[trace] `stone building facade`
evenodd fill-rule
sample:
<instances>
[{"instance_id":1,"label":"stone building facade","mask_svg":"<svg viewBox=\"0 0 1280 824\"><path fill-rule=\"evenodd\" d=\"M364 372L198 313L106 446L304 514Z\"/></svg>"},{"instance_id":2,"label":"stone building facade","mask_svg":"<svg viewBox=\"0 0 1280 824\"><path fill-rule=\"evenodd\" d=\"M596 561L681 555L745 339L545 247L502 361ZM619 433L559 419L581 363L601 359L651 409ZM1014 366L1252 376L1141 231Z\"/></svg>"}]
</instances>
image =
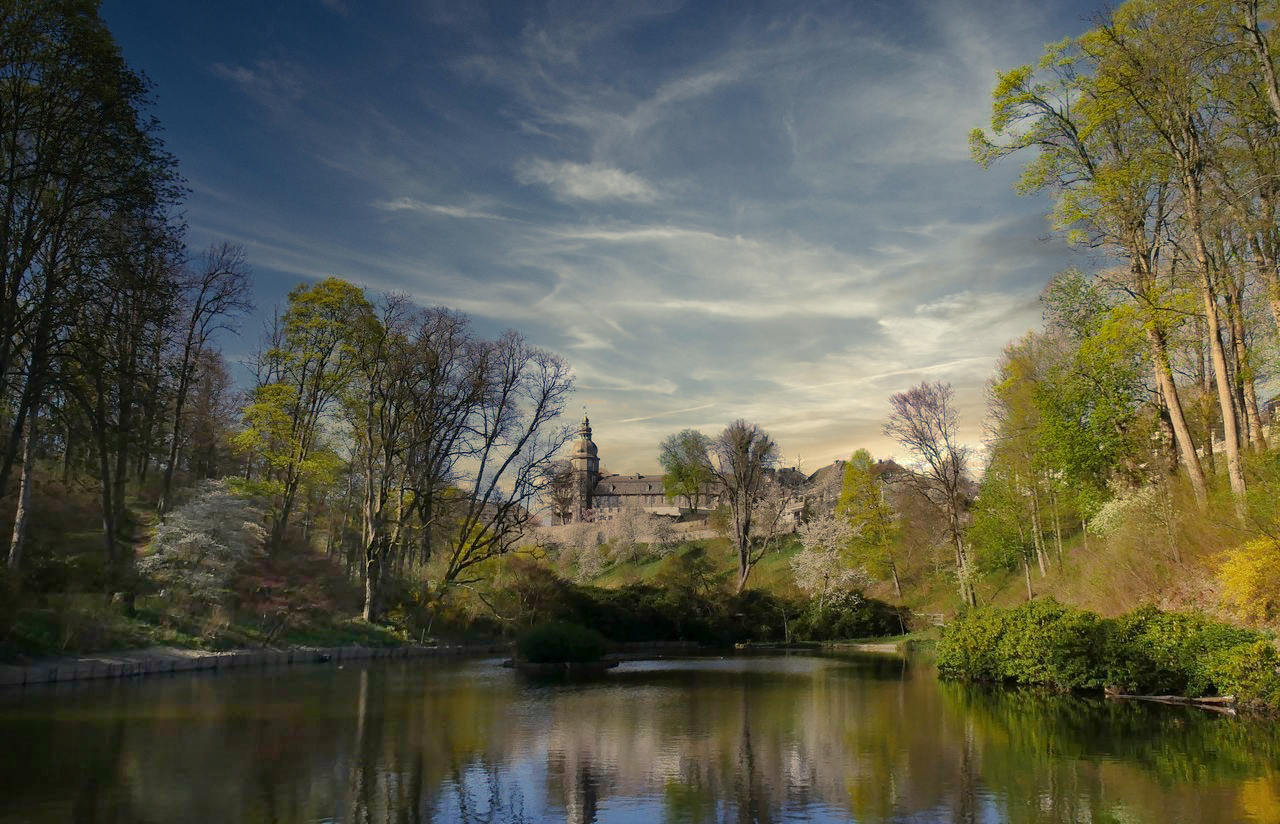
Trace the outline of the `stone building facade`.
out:
<instances>
[{"instance_id":1,"label":"stone building facade","mask_svg":"<svg viewBox=\"0 0 1280 824\"><path fill-rule=\"evenodd\" d=\"M574 473L575 500L572 509L572 520L579 522L584 520L603 521L610 520L623 510L629 508L640 509L648 513L675 517L681 513L678 505L667 500L663 487L663 474L601 474L597 447L593 440L589 418L584 414L569 460ZM713 490L708 486L705 508L714 508L717 503Z\"/></svg>"}]
</instances>

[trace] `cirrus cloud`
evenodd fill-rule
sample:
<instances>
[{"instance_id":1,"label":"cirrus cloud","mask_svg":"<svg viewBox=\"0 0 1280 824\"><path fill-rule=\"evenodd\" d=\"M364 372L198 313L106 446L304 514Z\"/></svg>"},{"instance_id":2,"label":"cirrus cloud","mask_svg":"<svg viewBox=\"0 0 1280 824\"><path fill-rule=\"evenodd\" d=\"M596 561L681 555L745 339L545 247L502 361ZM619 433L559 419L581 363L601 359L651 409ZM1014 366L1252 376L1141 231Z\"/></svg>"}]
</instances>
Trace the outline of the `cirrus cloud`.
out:
<instances>
[{"instance_id":1,"label":"cirrus cloud","mask_svg":"<svg viewBox=\"0 0 1280 824\"><path fill-rule=\"evenodd\" d=\"M620 200L647 203L654 201L658 195L655 189L639 175L598 163L584 164L569 162L553 162L542 159L522 163L517 169L517 180L524 184L542 183L548 186L559 198L591 201Z\"/></svg>"}]
</instances>

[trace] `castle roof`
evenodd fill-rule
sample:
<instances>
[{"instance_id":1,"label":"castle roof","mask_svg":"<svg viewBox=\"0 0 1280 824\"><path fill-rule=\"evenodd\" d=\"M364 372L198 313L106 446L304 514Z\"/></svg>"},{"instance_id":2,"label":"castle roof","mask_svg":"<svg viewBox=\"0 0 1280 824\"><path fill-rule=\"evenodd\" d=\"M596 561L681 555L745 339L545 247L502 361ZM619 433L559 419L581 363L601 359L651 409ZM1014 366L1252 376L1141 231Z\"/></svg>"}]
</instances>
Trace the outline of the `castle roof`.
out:
<instances>
[{"instance_id":1,"label":"castle roof","mask_svg":"<svg viewBox=\"0 0 1280 824\"><path fill-rule=\"evenodd\" d=\"M597 447L592 440L592 432L588 417L585 412L578 432L579 440L575 443L571 458L578 458L589 457L594 458L598 456L598 452Z\"/></svg>"},{"instance_id":2,"label":"castle roof","mask_svg":"<svg viewBox=\"0 0 1280 824\"><path fill-rule=\"evenodd\" d=\"M637 473L630 475L610 475L602 477L597 483L594 491L596 495L642 495L662 493L663 489L663 474L647 475Z\"/></svg>"}]
</instances>

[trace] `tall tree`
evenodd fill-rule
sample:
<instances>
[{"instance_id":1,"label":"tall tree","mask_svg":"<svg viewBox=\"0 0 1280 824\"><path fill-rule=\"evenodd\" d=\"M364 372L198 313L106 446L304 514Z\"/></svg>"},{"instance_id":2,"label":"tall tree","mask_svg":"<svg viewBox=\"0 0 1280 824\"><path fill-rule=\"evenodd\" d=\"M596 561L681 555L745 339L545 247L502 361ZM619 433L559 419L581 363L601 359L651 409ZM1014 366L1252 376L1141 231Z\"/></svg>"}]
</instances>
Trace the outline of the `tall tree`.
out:
<instances>
[{"instance_id":1,"label":"tall tree","mask_svg":"<svg viewBox=\"0 0 1280 824\"><path fill-rule=\"evenodd\" d=\"M325 424L351 383L355 368L352 322L366 314L370 305L359 288L339 279L330 278L313 285L300 285L289 293L287 309L269 326L258 361L258 384L245 411L245 428L235 440L242 451L262 462L266 484L262 489L271 497L270 549L280 549L304 482L324 475L334 464L322 446Z\"/></svg>"},{"instance_id":2,"label":"tall tree","mask_svg":"<svg viewBox=\"0 0 1280 824\"><path fill-rule=\"evenodd\" d=\"M212 246L205 252L198 269L184 271L181 276L182 305L185 315L185 328L181 332L180 349L175 367L172 413L168 451L158 509L163 513L169 505L175 468L183 435L184 412L192 384L198 377L198 368L213 335L220 330L233 331L240 317L252 309L250 273L242 247L228 242Z\"/></svg>"},{"instance_id":3,"label":"tall tree","mask_svg":"<svg viewBox=\"0 0 1280 824\"><path fill-rule=\"evenodd\" d=\"M963 517L967 508L966 475L970 449L959 440L959 413L955 406L954 393L950 384L926 382L890 397L891 415L883 428L884 434L901 444L914 458L915 466L907 477L909 482L946 517L947 537L953 546L959 587L962 599L968 606L977 606L972 569L965 544Z\"/></svg>"},{"instance_id":4,"label":"tall tree","mask_svg":"<svg viewBox=\"0 0 1280 824\"><path fill-rule=\"evenodd\" d=\"M1035 147L1038 153L1024 168L1018 189L1025 194L1051 188L1056 194L1053 222L1075 242L1102 248L1126 262L1113 284L1134 299L1148 341L1152 373L1170 421L1178 456L1201 506L1207 503L1207 483L1175 380L1170 353L1170 336L1185 313L1171 304L1169 284L1162 279L1162 263L1171 222L1171 171L1154 159L1154 138L1143 122L1123 108L1103 102L1091 74L1095 64L1070 39L1049 46L1037 66L1023 66L996 74L990 135L978 128L972 131L969 142L974 159L985 167L1017 151Z\"/></svg>"},{"instance_id":5,"label":"tall tree","mask_svg":"<svg viewBox=\"0 0 1280 824\"><path fill-rule=\"evenodd\" d=\"M849 526L848 545L854 564L866 567L871 572L878 575L889 574L897 597L902 597L898 566L893 546L896 530L895 513L888 503L871 454L864 448L853 453L844 470L841 489L835 515Z\"/></svg>"},{"instance_id":6,"label":"tall tree","mask_svg":"<svg viewBox=\"0 0 1280 824\"><path fill-rule=\"evenodd\" d=\"M1246 486L1241 459L1240 411L1233 396L1229 362L1221 335L1223 320L1219 303L1223 288L1223 260L1215 251L1208 215L1212 208L1210 171L1222 131L1212 97L1224 65L1220 50L1206 45L1223 23L1220 5L1130 0L1081 39L1082 49L1094 60L1098 106L1121 111L1150 131L1153 161L1172 170L1172 181L1179 193L1183 251L1193 272L1208 333L1209 351L1221 410L1228 477L1235 498L1237 513L1242 518Z\"/></svg>"},{"instance_id":7,"label":"tall tree","mask_svg":"<svg viewBox=\"0 0 1280 824\"><path fill-rule=\"evenodd\" d=\"M727 426L710 444L713 476L720 488L723 502L728 505L730 539L737 555L738 569L736 588L739 593L744 589L750 573L763 554L763 548L752 548L753 517L760 501L768 489L769 474L778 461L777 444L757 425L740 419Z\"/></svg>"},{"instance_id":8,"label":"tall tree","mask_svg":"<svg viewBox=\"0 0 1280 824\"><path fill-rule=\"evenodd\" d=\"M442 548L440 572L436 592L441 597L452 587L473 582L476 566L512 551L533 521L534 502L549 485L556 453L568 442L573 429L556 425L574 385L569 365L556 355L528 345L519 334L511 330L483 347L481 383L484 387L483 402L465 424L473 437L469 460L473 463L466 482L459 485L452 527Z\"/></svg>"},{"instance_id":9,"label":"tall tree","mask_svg":"<svg viewBox=\"0 0 1280 824\"><path fill-rule=\"evenodd\" d=\"M0 492L7 490L27 424L40 419L37 410L54 392L83 310L112 251L118 225L160 226L182 193L172 159L162 148L154 121L144 114L149 102L149 84L126 65L92 0L65 0L61 2L13 2L0 5L0 384L7 412L0 416ZM17 566L21 555L21 530L15 530L17 541L11 542L10 563ZM30 467L25 459L19 502L29 497Z\"/></svg>"}]
</instances>

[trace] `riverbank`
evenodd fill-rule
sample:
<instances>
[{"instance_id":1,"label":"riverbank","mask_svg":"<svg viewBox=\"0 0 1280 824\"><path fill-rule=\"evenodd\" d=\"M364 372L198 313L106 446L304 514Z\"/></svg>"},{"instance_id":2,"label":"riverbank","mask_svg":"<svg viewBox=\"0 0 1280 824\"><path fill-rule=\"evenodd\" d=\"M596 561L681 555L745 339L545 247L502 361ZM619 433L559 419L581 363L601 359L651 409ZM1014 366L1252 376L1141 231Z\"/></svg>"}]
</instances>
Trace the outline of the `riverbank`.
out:
<instances>
[{"instance_id":1,"label":"riverbank","mask_svg":"<svg viewBox=\"0 0 1280 824\"><path fill-rule=\"evenodd\" d=\"M341 646L337 647L301 647L278 650L250 649L213 652L203 650L162 647L40 660L27 665L0 665L0 689L96 679L132 678L150 675L243 668L259 668L378 659L398 659L500 654L507 651L508 644L484 644L429 645L409 645L390 647Z\"/></svg>"}]
</instances>

